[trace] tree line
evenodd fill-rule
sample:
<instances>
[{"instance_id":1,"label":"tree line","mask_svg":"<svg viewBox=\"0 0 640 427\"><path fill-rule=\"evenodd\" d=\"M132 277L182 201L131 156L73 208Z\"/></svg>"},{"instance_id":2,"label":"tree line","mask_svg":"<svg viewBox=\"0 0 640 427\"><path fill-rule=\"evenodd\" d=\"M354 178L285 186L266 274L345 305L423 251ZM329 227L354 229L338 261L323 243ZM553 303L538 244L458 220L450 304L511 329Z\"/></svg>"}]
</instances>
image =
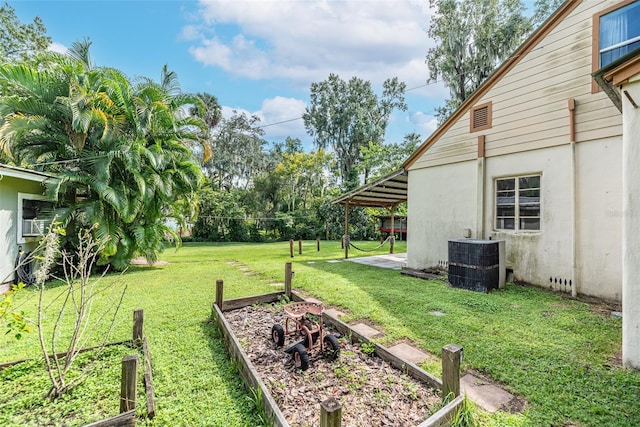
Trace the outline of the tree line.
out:
<instances>
[{"instance_id":1,"label":"tree line","mask_svg":"<svg viewBox=\"0 0 640 427\"><path fill-rule=\"evenodd\" d=\"M223 118L216 95L205 93L188 94L182 91L176 73L163 66L158 80L147 78L132 80L119 70L91 62L89 39L74 43L65 55L46 50L51 40L40 17L27 24L21 23L8 3L0 8L0 162L57 174L60 180L46 189L50 198L57 202L55 214L74 237L80 229L90 229L96 238L106 242L99 261L122 270L135 255L154 261L168 239L180 242L180 230L192 226L192 239L214 241L260 241L278 239L338 238L343 232L344 209L330 202L340 194L395 170L420 144L422 136L410 132L400 141L383 140L390 115L396 110L406 110L406 85L395 77L388 78L377 95L370 82L356 77L344 80L336 74L310 85L310 99L302 119L311 141L289 138L282 142L266 141L259 117L237 112ZM429 0L434 13L427 34L437 42L426 56L430 80L442 79L450 90L450 99L435 113L442 123L560 2L556 0L537 0L535 14L526 18L521 0ZM353 239L377 238L375 211L356 209L349 215ZM74 246L72 236L64 244Z\"/></svg>"}]
</instances>

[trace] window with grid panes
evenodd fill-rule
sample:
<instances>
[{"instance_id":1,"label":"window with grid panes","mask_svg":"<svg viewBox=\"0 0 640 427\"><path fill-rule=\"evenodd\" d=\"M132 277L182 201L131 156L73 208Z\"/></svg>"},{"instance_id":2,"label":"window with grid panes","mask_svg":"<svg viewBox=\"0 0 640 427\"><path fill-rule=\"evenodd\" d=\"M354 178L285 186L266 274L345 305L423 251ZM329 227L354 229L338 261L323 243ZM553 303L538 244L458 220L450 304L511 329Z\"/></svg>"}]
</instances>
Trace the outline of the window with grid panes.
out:
<instances>
[{"instance_id":1,"label":"window with grid panes","mask_svg":"<svg viewBox=\"0 0 640 427\"><path fill-rule=\"evenodd\" d=\"M514 230L540 230L540 215L541 211L540 196L540 175L496 179L496 207L495 211L496 217L495 229Z\"/></svg>"}]
</instances>

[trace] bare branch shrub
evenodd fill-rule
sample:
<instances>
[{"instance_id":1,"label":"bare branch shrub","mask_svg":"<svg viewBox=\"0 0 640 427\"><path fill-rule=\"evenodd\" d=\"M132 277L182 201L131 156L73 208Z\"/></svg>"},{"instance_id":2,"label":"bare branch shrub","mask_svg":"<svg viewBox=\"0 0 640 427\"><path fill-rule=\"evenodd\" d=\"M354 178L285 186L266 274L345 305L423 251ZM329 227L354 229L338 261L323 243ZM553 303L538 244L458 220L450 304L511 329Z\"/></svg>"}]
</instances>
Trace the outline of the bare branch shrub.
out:
<instances>
[{"instance_id":1,"label":"bare branch shrub","mask_svg":"<svg viewBox=\"0 0 640 427\"><path fill-rule=\"evenodd\" d=\"M108 271L96 276L91 275L99 255L104 246L104 242L95 240L91 234L92 229L82 230L78 233L78 242L73 252L60 250L59 237L61 230L52 227L43 239L42 251L39 257L40 265L35 274L35 284L39 289L38 317L37 321L40 343L49 376L52 386L47 396L53 399L58 398L84 381L92 372L96 361L100 356L111 335L115 323L115 319L123 300L126 289L126 285L120 290L114 288L118 281L103 286L100 283ZM104 322L108 322L107 330L98 349L93 353L91 361L85 367L75 369L74 362L95 331L104 332L97 327ZM63 283L63 290L53 301L61 300L61 307L53 309L53 315L49 318L47 311L54 303L45 307L44 296L48 278L56 279ZM107 302L99 313L93 313L93 304L98 298ZM47 341L45 335L45 325L49 325L48 319L54 319L51 335ZM61 267L62 277L56 277L50 274L56 263ZM73 370L73 375L68 374ZM71 328L69 335L69 323Z\"/></svg>"}]
</instances>

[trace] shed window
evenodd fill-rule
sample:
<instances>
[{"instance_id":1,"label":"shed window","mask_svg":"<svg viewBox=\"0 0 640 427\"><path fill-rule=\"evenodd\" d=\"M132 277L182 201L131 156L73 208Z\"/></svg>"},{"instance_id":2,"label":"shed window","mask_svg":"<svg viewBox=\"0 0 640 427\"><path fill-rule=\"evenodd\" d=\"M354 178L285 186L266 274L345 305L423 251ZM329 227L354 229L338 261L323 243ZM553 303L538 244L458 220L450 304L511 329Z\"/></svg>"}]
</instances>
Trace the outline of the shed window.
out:
<instances>
[{"instance_id":1,"label":"shed window","mask_svg":"<svg viewBox=\"0 0 640 427\"><path fill-rule=\"evenodd\" d=\"M541 207L540 198L540 175L527 176L500 179L496 180L496 229L513 230L540 230Z\"/></svg>"},{"instance_id":2,"label":"shed window","mask_svg":"<svg viewBox=\"0 0 640 427\"><path fill-rule=\"evenodd\" d=\"M472 108L471 111L471 119L470 132L473 132L491 128L492 124L492 103L491 102L482 104Z\"/></svg>"}]
</instances>

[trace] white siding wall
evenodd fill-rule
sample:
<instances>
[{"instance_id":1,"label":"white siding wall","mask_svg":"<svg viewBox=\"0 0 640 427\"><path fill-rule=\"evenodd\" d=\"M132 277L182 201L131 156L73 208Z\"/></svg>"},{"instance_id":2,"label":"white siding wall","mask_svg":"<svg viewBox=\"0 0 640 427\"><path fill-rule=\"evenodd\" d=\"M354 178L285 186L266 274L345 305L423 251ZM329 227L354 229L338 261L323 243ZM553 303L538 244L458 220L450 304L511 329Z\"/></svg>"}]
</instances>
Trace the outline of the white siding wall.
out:
<instances>
[{"instance_id":1,"label":"white siding wall","mask_svg":"<svg viewBox=\"0 0 640 427\"><path fill-rule=\"evenodd\" d=\"M474 104L492 102L492 129L469 133L469 111L449 128L409 169L409 224L408 267L413 268L431 267L446 254L446 240L461 237L462 228L468 227L490 237L506 240L507 264L516 279L548 287L550 278L570 279L572 275L571 249L572 245L570 117L567 100L575 99L576 171L576 279L579 293L617 300L621 297L620 229L622 116L603 92L592 93L592 15L619 2L586 0L582 2ZM542 229L540 233L507 233L494 231L494 179L500 176L529 174L533 172L542 172ZM476 219L477 174L477 143L479 135L485 135L484 216ZM476 229L471 221L479 221Z\"/></svg>"},{"instance_id":2,"label":"white siding wall","mask_svg":"<svg viewBox=\"0 0 640 427\"><path fill-rule=\"evenodd\" d=\"M477 165L476 161L472 161L445 166L411 171L409 175L408 198L408 210L412 213L408 217L408 227L410 231L407 236L408 267L418 269L438 266L439 261L448 261L448 240L462 238L465 227L475 230L476 214L476 175Z\"/></svg>"},{"instance_id":3,"label":"white siding wall","mask_svg":"<svg viewBox=\"0 0 640 427\"><path fill-rule=\"evenodd\" d=\"M485 237L490 237L495 240L505 240L506 258L506 267L513 270L515 280L548 286L550 277L568 281L572 279L571 236L572 227L571 216L571 154L569 146L565 146L501 156L486 160L485 201ZM496 178L541 173L541 230L521 232L494 230L495 224L494 207L495 193L494 182Z\"/></svg>"},{"instance_id":4,"label":"white siding wall","mask_svg":"<svg viewBox=\"0 0 640 427\"><path fill-rule=\"evenodd\" d=\"M577 252L578 291L584 294L621 301L622 264L622 143L617 137L598 141L578 144L576 148L577 174Z\"/></svg>"}]
</instances>

